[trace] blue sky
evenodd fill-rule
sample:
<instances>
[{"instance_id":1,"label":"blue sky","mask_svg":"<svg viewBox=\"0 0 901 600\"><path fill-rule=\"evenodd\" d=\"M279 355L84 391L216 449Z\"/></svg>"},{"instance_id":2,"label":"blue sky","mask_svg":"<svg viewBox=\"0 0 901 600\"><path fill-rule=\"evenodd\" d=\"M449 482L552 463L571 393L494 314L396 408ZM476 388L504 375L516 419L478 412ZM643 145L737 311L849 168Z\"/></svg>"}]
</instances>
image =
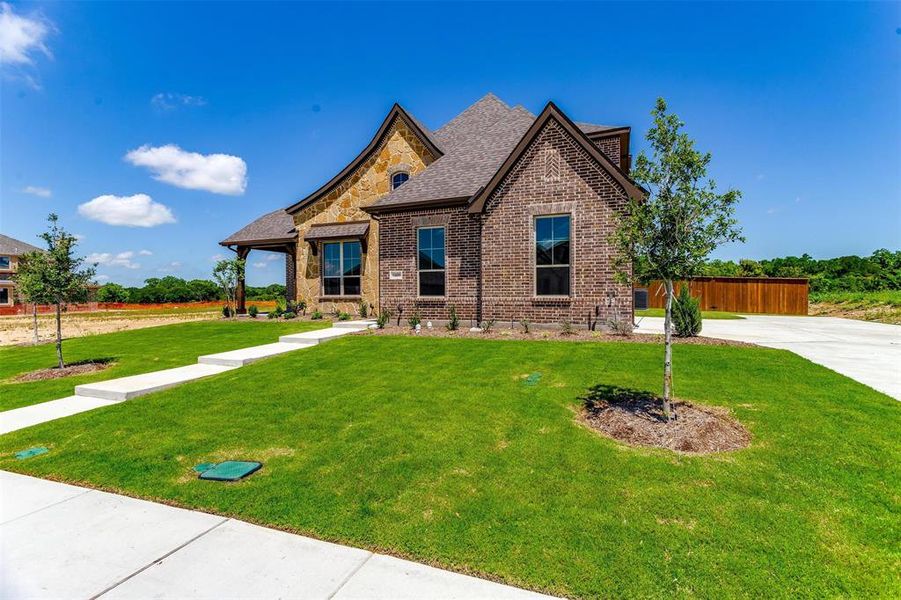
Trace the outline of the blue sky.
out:
<instances>
[{"instance_id":1,"label":"blue sky","mask_svg":"<svg viewBox=\"0 0 901 600\"><path fill-rule=\"evenodd\" d=\"M54 3L17 2L3 5L0 37L0 231L32 243L50 211L57 212L67 228L83 237L80 249L101 262L99 274L126 285L169 273L188 278L208 276L215 254L228 254L216 243L260 214L291 204L329 179L363 148L395 100L435 129L487 92L536 112L552 99L575 120L633 126L633 154L642 150L654 98L664 96L702 149L714 153L712 172L720 185L736 187L745 194L738 213L748 242L719 249L721 259L809 253L817 257L868 253L879 247L901 248L901 4L722 4L553 4L504 4ZM283 281L283 262L254 251L248 276L252 285ZM148 227L122 225L137 220Z\"/></svg>"}]
</instances>

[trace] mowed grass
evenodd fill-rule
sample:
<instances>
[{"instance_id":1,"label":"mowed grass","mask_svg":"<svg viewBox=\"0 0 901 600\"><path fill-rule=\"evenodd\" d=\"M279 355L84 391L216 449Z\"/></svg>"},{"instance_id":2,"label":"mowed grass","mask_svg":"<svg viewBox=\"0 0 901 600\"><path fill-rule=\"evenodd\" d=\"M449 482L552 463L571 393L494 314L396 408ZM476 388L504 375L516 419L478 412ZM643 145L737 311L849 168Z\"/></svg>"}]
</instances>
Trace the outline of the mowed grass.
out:
<instances>
[{"instance_id":1,"label":"mowed grass","mask_svg":"<svg viewBox=\"0 0 901 600\"><path fill-rule=\"evenodd\" d=\"M723 320L729 320L744 319L744 317L734 313L722 311L702 311L702 319ZM635 317L665 317L665 309L661 308L649 308L647 309L635 310Z\"/></svg>"},{"instance_id":2,"label":"mowed grass","mask_svg":"<svg viewBox=\"0 0 901 600\"><path fill-rule=\"evenodd\" d=\"M15 383L11 380L20 374L57 366L55 343L47 343L36 346L12 346L0 348L0 411L65 397L73 394L74 385L132 375L195 363L198 356L273 342L281 335L330 326L328 322L225 320L201 321L68 339L63 342L64 359L68 363L88 360L107 359L115 361L114 366L98 372L49 380Z\"/></svg>"},{"instance_id":3,"label":"mowed grass","mask_svg":"<svg viewBox=\"0 0 901 600\"><path fill-rule=\"evenodd\" d=\"M180 387L0 437L0 467L200 509L501 580L516 585L575 597L756 597L893 596L899 588L901 493L901 403L783 350L677 345L674 350L676 391L681 398L729 408L754 435L750 449L702 458L624 446L592 432L574 421L580 395L598 383L652 390L659 389L662 349L652 344L535 342L352 336ZM227 484L196 480L193 465L227 459L261 460L264 468L243 482ZM38 444L51 448L48 454L18 462L12 453ZM524 385L524 375L541 373L537 386Z\"/></svg>"}]
</instances>

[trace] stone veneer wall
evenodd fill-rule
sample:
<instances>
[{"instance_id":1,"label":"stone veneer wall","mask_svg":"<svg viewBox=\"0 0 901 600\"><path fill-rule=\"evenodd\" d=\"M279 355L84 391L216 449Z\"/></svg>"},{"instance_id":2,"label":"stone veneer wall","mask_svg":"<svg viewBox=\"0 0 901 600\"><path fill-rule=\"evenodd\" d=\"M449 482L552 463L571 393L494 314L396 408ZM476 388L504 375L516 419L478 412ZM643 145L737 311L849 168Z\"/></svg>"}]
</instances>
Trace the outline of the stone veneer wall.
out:
<instances>
[{"instance_id":1,"label":"stone veneer wall","mask_svg":"<svg viewBox=\"0 0 901 600\"><path fill-rule=\"evenodd\" d=\"M391 174L404 169L413 177L427 167L435 158L403 121L398 118L390 127L381 144L368 159L321 198L293 215L299 238L296 256L296 298L307 300L310 310L318 308L325 312L340 310L356 315L361 298L377 309L379 305L379 224L360 208L370 205L389 191ZM309 243L303 240L311 225L365 220L371 222L362 257L362 297L321 297L321 250L314 255Z\"/></svg>"}]
</instances>

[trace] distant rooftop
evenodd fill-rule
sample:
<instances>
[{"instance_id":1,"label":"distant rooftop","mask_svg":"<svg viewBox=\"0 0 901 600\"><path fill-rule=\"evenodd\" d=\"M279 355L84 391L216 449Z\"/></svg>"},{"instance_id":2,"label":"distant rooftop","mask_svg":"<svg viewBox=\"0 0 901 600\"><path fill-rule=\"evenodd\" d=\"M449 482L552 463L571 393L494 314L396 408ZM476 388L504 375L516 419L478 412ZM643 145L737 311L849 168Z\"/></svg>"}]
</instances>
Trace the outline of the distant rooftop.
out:
<instances>
[{"instance_id":1,"label":"distant rooftop","mask_svg":"<svg viewBox=\"0 0 901 600\"><path fill-rule=\"evenodd\" d=\"M42 251L40 248L2 234L0 234L0 255L8 255L19 256L28 252Z\"/></svg>"}]
</instances>

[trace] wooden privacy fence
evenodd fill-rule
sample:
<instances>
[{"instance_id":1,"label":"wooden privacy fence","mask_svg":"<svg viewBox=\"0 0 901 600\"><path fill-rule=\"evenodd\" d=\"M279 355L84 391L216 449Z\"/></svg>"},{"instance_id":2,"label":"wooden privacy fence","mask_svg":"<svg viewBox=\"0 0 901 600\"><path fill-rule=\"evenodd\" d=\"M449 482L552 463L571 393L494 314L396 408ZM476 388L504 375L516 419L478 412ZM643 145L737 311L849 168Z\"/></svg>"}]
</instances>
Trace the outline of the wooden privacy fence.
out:
<instances>
[{"instance_id":1,"label":"wooden privacy fence","mask_svg":"<svg viewBox=\"0 0 901 600\"><path fill-rule=\"evenodd\" d=\"M742 313L755 313L797 315L808 315L808 280L801 278L708 277L697 277L687 282L692 296L699 298L701 310L715 310ZM665 303L665 290L662 282L654 280L645 286L635 285L636 289L647 289L648 308L663 308ZM674 289L677 294L683 282L677 282Z\"/></svg>"}]
</instances>

